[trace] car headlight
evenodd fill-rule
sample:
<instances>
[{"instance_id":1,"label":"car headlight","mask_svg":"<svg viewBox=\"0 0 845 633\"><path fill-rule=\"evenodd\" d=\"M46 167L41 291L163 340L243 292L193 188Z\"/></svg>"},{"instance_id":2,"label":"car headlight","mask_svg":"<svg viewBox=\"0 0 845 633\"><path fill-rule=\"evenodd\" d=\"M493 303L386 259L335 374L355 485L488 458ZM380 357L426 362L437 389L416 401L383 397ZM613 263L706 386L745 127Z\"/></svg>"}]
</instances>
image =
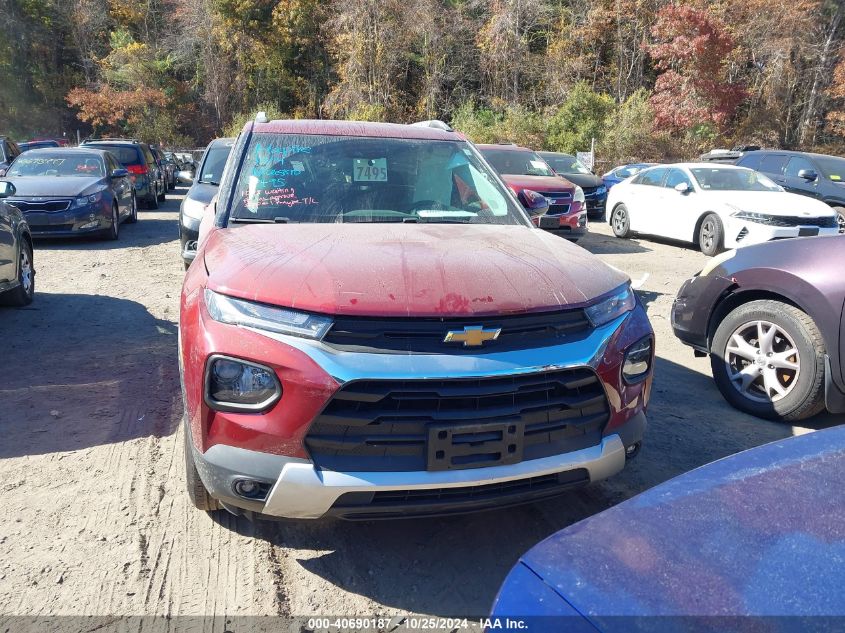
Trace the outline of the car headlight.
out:
<instances>
[{"instance_id":1,"label":"car headlight","mask_svg":"<svg viewBox=\"0 0 845 633\"><path fill-rule=\"evenodd\" d=\"M183 203L182 209L184 214L185 215L193 219L201 220L207 205L200 201L194 199L186 198Z\"/></svg>"},{"instance_id":2,"label":"car headlight","mask_svg":"<svg viewBox=\"0 0 845 633\"><path fill-rule=\"evenodd\" d=\"M318 340L324 336L332 324L331 318L234 298L206 289L204 296L210 316L219 322Z\"/></svg>"},{"instance_id":3,"label":"car headlight","mask_svg":"<svg viewBox=\"0 0 845 633\"><path fill-rule=\"evenodd\" d=\"M596 327L603 325L634 309L636 302L635 294L627 282L624 287L609 297L585 309L585 313L595 328Z\"/></svg>"},{"instance_id":4,"label":"car headlight","mask_svg":"<svg viewBox=\"0 0 845 633\"><path fill-rule=\"evenodd\" d=\"M83 196L77 197L74 201L72 208L81 208L100 201L102 198L102 192L98 192L88 196Z\"/></svg>"},{"instance_id":5,"label":"car headlight","mask_svg":"<svg viewBox=\"0 0 845 633\"><path fill-rule=\"evenodd\" d=\"M720 265L732 258L736 255L737 251L735 249L726 251L712 258L700 272L697 276L707 276Z\"/></svg>"},{"instance_id":6,"label":"car headlight","mask_svg":"<svg viewBox=\"0 0 845 633\"><path fill-rule=\"evenodd\" d=\"M646 336L629 347L625 354L622 370L623 377L627 383L635 383L643 379L648 374L651 365L652 351L652 341L650 336Z\"/></svg>"},{"instance_id":7,"label":"car headlight","mask_svg":"<svg viewBox=\"0 0 845 633\"><path fill-rule=\"evenodd\" d=\"M740 210L732 214L733 217L740 220L745 220L765 224L771 224L775 217L769 214L745 211Z\"/></svg>"},{"instance_id":8,"label":"car headlight","mask_svg":"<svg viewBox=\"0 0 845 633\"><path fill-rule=\"evenodd\" d=\"M258 412L266 410L277 402L283 393L275 373L271 368L251 362L229 357L215 355L210 357L206 371L205 395L207 404L213 409Z\"/></svg>"},{"instance_id":9,"label":"car headlight","mask_svg":"<svg viewBox=\"0 0 845 633\"><path fill-rule=\"evenodd\" d=\"M585 197L583 189L579 186L576 185L573 197L573 202L578 202L585 203Z\"/></svg>"}]
</instances>

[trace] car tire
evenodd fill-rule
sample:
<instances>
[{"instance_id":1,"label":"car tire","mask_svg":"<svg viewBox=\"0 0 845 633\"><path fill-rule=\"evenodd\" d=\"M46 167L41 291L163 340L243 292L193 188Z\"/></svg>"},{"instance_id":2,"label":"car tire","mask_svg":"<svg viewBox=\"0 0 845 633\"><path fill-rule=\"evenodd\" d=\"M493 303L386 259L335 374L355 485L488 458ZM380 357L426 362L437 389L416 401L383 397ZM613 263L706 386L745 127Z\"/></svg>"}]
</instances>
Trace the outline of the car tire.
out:
<instances>
[{"instance_id":1,"label":"car tire","mask_svg":"<svg viewBox=\"0 0 845 633\"><path fill-rule=\"evenodd\" d=\"M221 506L218 500L212 497L204 485L201 479L194 460L188 432L184 431L184 447L186 474L186 485L188 496L191 502L197 509L208 512L219 510Z\"/></svg>"},{"instance_id":2,"label":"car tire","mask_svg":"<svg viewBox=\"0 0 845 633\"><path fill-rule=\"evenodd\" d=\"M811 317L794 306L773 300L757 300L742 305L727 314L716 329L711 347L710 361L715 382L725 399L737 409L758 417L780 421L794 421L810 417L824 410L824 372L825 346L819 330ZM771 363L782 364L779 369ZM789 363L795 368L786 368Z\"/></svg>"},{"instance_id":3,"label":"car tire","mask_svg":"<svg viewBox=\"0 0 845 633\"><path fill-rule=\"evenodd\" d=\"M151 210L155 210L159 209L159 201L157 196L154 192L151 197L147 198L147 208Z\"/></svg>"},{"instance_id":4,"label":"car tire","mask_svg":"<svg viewBox=\"0 0 845 633\"><path fill-rule=\"evenodd\" d=\"M839 233L845 233L845 207L838 206L833 208L837 215L837 221Z\"/></svg>"},{"instance_id":5,"label":"car tire","mask_svg":"<svg viewBox=\"0 0 845 633\"><path fill-rule=\"evenodd\" d=\"M31 245L28 240L22 240L20 250L18 272L18 284L16 288L1 295L2 304L17 307L23 307L32 303L35 291L35 274L33 264L33 250Z\"/></svg>"},{"instance_id":6,"label":"car tire","mask_svg":"<svg viewBox=\"0 0 845 633\"><path fill-rule=\"evenodd\" d=\"M161 193L159 194L157 198L158 202L165 202L166 200L166 185L163 185Z\"/></svg>"},{"instance_id":7,"label":"car tire","mask_svg":"<svg viewBox=\"0 0 845 633\"><path fill-rule=\"evenodd\" d=\"M126 221L127 224L133 224L137 223L138 219L138 213L137 200L134 192L132 195L130 215Z\"/></svg>"},{"instance_id":8,"label":"car tire","mask_svg":"<svg viewBox=\"0 0 845 633\"><path fill-rule=\"evenodd\" d=\"M627 238L631 236L630 223L630 217L627 208L624 204L618 204L613 210L611 217L611 226L615 236L621 238Z\"/></svg>"},{"instance_id":9,"label":"car tire","mask_svg":"<svg viewBox=\"0 0 845 633\"><path fill-rule=\"evenodd\" d=\"M104 239L114 241L119 239L120 225L120 218L118 204L115 202L112 207L112 219L111 227L104 232L103 235Z\"/></svg>"},{"instance_id":10,"label":"car tire","mask_svg":"<svg viewBox=\"0 0 845 633\"><path fill-rule=\"evenodd\" d=\"M720 218L715 213L710 213L703 218L699 227L697 238L698 244L702 253L708 256L713 256L720 253L724 250L724 230Z\"/></svg>"}]
</instances>

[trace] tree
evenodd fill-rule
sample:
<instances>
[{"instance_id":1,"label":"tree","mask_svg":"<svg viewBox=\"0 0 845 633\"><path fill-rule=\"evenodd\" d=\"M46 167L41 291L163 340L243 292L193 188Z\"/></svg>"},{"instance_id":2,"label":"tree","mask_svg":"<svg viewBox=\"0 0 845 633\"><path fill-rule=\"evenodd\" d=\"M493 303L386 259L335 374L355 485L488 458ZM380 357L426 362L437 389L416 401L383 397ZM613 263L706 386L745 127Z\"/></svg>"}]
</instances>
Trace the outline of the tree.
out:
<instances>
[{"instance_id":1,"label":"tree","mask_svg":"<svg viewBox=\"0 0 845 633\"><path fill-rule=\"evenodd\" d=\"M547 143L549 149L570 153L589 150L593 139L601 141L605 133L607 117L615 110L615 103L611 95L594 92L586 81L581 81L573 87L560 107L549 119L547 129L548 134Z\"/></svg>"}]
</instances>

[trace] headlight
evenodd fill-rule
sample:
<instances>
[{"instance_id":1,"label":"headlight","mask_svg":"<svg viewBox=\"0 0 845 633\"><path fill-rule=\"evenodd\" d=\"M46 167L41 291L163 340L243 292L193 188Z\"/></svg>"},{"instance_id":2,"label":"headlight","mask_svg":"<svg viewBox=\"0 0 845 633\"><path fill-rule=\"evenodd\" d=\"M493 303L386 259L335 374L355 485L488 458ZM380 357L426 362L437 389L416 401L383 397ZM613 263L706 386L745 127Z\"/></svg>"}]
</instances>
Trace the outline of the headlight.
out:
<instances>
[{"instance_id":1,"label":"headlight","mask_svg":"<svg viewBox=\"0 0 845 633\"><path fill-rule=\"evenodd\" d=\"M652 354L652 344L651 337L647 336L630 346L626 352L623 365L622 372L625 381L629 383L634 383L640 381L646 376L650 369Z\"/></svg>"},{"instance_id":2,"label":"headlight","mask_svg":"<svg viewBox=\"0 0 845 633\"><path fill-rule=\"evenodd\" d=\"M193 219L201 220L204 212L207 205L197 200L186 198L184 201L182 209L185 215Z\"/></svg>"},{"instance_id":3,"label":"headlight","mask_svg":"<svg viewBox=\"0 0 845 633\"><path fill-rule=\"evenodd\" d=\"M632 310L636 304L636 300L634 293L629 284L625 284L623 288L615 294L585 309L585 313L595 328L607 323Z\"/></svg>"},{"instance_id":4,"label":"headlight","mask_svg":"<svg viewBox=\"0 0 845 633\"><path fill-rule=\"evenodd\" d=\"M579 186L576 185L573 197L573 202L578 202L585 203L585 197L583 189Z\"/></svg>"},{"instance_id":5,"label":"headlight","mask_svg":"<svg viewBox=\"0 0 845 633\"><path fill-rule=\"evenodd\" d=\"M712 258L711 259L698 275L699 276L707 276L716 268L736 255L736 250L730 250L724 252L721 254Z\"/></svg>"},{"instance_id":6,"label":"headlight","mask_svg":"<svg viewBox=\"0 0 845 633\"><path fill-rule=\"evenodd\" d=\"M100 201L102 198L102 192L98 192L88 196L82 196L75 199L73 206L73 208L81 208Z\"/></svg>"},{"instance_id":7,"label":"headlight","mask_svg":"<svg viewBox=\"0 0 845 633\"><path fill-rule=\"evenodd\" d=\"M209 313L213 319L219 322L253 328L312 339L321 339L332 325L332 321L329 317L311 314L234 298L216 293L206 288L204 297Z\"/></svg>"},{"instance_id":8,"label":"headlight","mask_svg":"<svg viewBox=\"0 0 845 633\"><path fill-rule=\"evenodd\" d=\"M745 211L737 211L731 215L737 219L766 224L771 224L775 217L769 214Z\"/></svg>"},{"instance_id":9,"label":"headlight","mask_svg":"<svg viewBox=\"0 0 845 633\"><path fill-rule=\"evenodd\" d=\"M247 361L221 356L212 356L207 364L205 393L207 404L214 409L257 412L265 410L275 404L281 396L282 390L274 371L270 368Z\"/></svg>"}]
</instances>

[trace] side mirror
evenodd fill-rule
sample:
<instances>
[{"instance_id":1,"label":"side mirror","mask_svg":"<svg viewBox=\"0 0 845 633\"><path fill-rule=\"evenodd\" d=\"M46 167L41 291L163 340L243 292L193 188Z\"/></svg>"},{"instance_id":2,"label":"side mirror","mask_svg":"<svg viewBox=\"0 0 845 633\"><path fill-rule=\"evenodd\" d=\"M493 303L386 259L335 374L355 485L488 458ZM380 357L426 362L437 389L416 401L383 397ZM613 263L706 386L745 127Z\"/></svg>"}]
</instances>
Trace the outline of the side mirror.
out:
<instances>
[{"instance_id":1,"label":"side mirror","mask_svg":"<svg viewBox=\"0 0 845 633\"><path fill-rule=\"evenodd\" d=\"M6 181L0 181L0 199L8 198L16 193L16 189L14 185L10 182Z\"/></svg>"},{"instance_id":2,"label":"side mirror","mask_svg":"<svg viewBox=\"0 0 845 633\"><path fill-rule=\"evenodd\" d=\"M129 176L129 171L124 168L119 168L111 171L111 178L120 178Z\"/></svg>"},{"instance_id":3,"label":"side mirror","mask_svg":"<svg viewBox=\"0 0 845 633\"><path fill-rule=\"evenodd\" d=\"M544 196L532 190L524 189L518 195L518 199L532 218L544 216L549 209L549 202Z\"/></svg>"},{"instance_id":4,"label":"side mirror","mask_svg":"<svg viewBox=\"0 0 845 633\"><path fill-rule=\"evenodd\" d=\"M798 177L805 180L810 182L814 181L818 178L818 174L814 170L810 169L803 169L798 172Z\"/></svg>"},{"instance_id":5,"label":"side mirror","mask_svg":"<svg viewBox=\"0 0 845 633\"><path fill-rule=\"evenodd\" d=\"M182 184L193 185L193 173L188 170L182 170L177 173L177 180Z\"/></svg>"},{"instance_id":6,"label":"side mirror","mask_svg":"<svg viewBox=\"0 0 845 633\"><path fill-rule=\"evenodd\" d=\"M692 190L687 182L681 182L674 186L674 190L682 194L686 194L691 192Z\"/></svg>"}]
</instances>

